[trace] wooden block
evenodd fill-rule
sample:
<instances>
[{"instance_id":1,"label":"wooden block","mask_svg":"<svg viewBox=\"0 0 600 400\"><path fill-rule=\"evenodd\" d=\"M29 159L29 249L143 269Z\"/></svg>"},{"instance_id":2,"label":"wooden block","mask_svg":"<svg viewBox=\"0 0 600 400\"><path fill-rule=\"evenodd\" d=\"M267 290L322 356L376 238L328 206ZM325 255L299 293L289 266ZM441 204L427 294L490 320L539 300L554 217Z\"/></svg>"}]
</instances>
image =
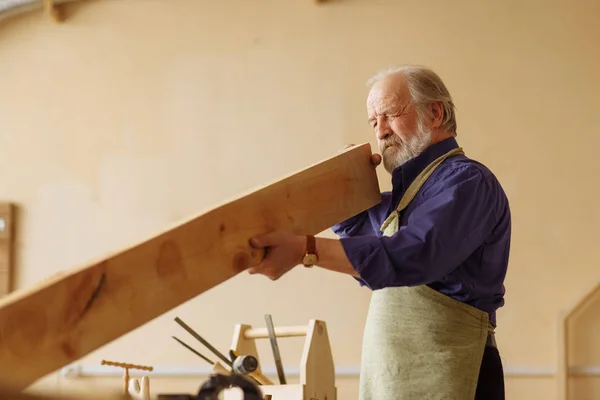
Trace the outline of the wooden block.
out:
<instances>
[{"instance_id":1,"label":"wooden block","mask_svg":"<svg viewBox=\"0 0 600 400\"><path fill-rule=\"evenodd\" d=\"M14 208L11 203L0 203L0 240L12 240L13 232L13 218Z\"/></svg>"},{"instance_id":2,"label":"wooden block","mask_svg":"<svg viewBox=\"0 0 600 400\"><path fill-rule=\"evenodd\" d=\"M6 296L11 291L12 281L13 245L14 247L13 236L14 206L10 203L0 203L0 298Z\"/></svg>"},{"instance_id":3,"label":"wooden block","mask_svg":"<svg viewBox=\"0 0 600 400\"><path fill-rule=\"evenodd\" d=\"M205 212L119 251L41 283L36 287L11 294L0 301L0 387L15 390L22 390L44 376L67 365L240 273L260 261L263 255L250 248L248 241L252 236L276 229L287 229L300 234L315 234L380 202L381 198L375 169L370 163L371 150L368 144L355 146L275 182Z\"/></svg>"}]
</instances>

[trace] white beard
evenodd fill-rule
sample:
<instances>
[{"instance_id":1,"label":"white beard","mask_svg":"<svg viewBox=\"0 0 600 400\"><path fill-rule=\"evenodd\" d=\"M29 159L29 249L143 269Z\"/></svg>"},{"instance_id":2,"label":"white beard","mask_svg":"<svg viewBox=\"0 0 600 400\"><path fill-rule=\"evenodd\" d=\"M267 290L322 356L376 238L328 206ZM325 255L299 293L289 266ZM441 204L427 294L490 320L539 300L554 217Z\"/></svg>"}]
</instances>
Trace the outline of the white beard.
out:
<instances>
[{"instance_id":1,"label":"white beard","mask_svg":"<svg viewBox=\"0 0 600 400\"><path fill-rule=\"evenodd\" d=\"M380 144L384 168L391 174L393 170L420 154L424 150L431 144L431 131L426 129L419 122L416 134L411 136L411 138L406 142L402 142L399 137L395 135L390 139Z\"/></svg>"}]
</instances>

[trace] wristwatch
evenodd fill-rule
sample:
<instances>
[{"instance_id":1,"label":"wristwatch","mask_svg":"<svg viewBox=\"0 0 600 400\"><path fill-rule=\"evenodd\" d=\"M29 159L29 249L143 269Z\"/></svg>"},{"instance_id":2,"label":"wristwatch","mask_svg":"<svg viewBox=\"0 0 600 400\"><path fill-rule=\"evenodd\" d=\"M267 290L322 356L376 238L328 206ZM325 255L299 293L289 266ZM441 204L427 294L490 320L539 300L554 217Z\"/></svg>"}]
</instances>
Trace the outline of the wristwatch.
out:
<instances>
[{"instance_id":1,"label":"wristwatch","mask_svg":"<svg viewBox=\"0 0 600 400\"><path fill-rule=\"evenodd\" d=\"M302 264L306 267L311 267L317 263L318 259L316 252L316 238L312 235L306 235L306 250L304 256L302 260Z\"/></svg>"}]
</instances>

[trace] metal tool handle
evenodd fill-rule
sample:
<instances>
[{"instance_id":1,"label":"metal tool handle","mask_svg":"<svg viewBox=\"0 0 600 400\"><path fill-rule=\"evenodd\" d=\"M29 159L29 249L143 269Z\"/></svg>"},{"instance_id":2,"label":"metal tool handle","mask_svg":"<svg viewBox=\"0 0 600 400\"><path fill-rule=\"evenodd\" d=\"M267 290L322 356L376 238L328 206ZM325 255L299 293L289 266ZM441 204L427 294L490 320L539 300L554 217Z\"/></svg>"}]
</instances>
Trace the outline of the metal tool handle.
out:
<instances>
[{"instance_id":1,"label":"metal tool handle","mask_svg":"<svg viewBox=\"0 0 600 400\"><path fill-rule=\"evenodd\" d=\"M271 315L265 315L266 325L268 332L274 356L274 359L280 383L283 385L287 383L284 372L280 353L276 337L275 330Z\"/></svg>"}]
</instances>

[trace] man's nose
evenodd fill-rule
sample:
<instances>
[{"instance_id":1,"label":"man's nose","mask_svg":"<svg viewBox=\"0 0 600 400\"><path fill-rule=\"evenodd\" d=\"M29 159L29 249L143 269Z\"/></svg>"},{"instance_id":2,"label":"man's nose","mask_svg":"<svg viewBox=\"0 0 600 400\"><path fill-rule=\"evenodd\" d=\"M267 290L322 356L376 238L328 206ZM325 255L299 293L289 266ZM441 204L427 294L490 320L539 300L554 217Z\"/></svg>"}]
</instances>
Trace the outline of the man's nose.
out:
<instances>
[{"instance_id":1,"label":"man's nose","mask_svg":"<svg viewBox=\"0 0 600 400\"><path fill-rule=\"evenodd\" d=\"M385 119L381 118L378 122L376 132L376 136L378 140L382 140L386 138L392 134L392 132L391 128Z\"/></svg>"}]
</instances>

